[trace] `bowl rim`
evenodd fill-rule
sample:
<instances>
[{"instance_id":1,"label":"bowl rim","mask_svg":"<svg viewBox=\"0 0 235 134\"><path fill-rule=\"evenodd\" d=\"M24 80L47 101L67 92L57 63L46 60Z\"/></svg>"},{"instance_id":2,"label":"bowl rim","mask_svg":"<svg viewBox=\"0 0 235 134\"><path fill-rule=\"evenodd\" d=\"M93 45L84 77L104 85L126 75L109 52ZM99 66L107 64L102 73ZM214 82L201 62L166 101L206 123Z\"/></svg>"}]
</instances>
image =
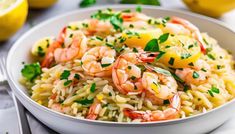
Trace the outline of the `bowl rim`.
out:
<instances>
[{"instance_id":1,"label":"bowl rim","mask_svg":"<svg viewBox=\"0 0 235 134\"><path fill-rule=\"evenodd\" d=\"M54 17L42 22L25 33L13 44L9 51L6 62L6 68L8 77L8 81L10 85L10 86L14 87L13 89L14 93L18 95L24 99L25 103L28 103L39 110L44 112L53 116L57 116L59 118L64 118L62 119L78 122L89 124L100 125L106 125L104 126L111 125L115 125L115 127L145 127L156 126L156 125L160 126L173 124L178 123L180 123L192 120L196 118L201 118L205 116L206 115L224 108L231 104L235 102L235 98L226 103L209 111L195 115L190 116L188 117L171 120L160 121L150 122L112 122L106 121L92 120L77 118L72 116L57 112L44 106L40 105L23 92L17 85L18 81L14 81L9 68L10 68L10 62L11 56L12 58L17 47L20 43L24 39L37 29L54 21L54 20L58 20L70 15L82 13L84 12L95 11L102 9L110 8L114 9L127 8L133 8L133 9L138 5L134 4L125 4L119 5L121 4L117 5L108 5L95 7L91 7L84 9L80 9L68 12ZM195 18L204 20L216 24L216 25L225 29L235 35L235 31L228 27L224 22L208 17L187 11L178 10L174 9L167 9L163 7L159 7L146 5L141 5L142 9L157 10L159 10L167 12L174 12L177 14L181 14L189 16Z\"/></svg>"}]
</instances>

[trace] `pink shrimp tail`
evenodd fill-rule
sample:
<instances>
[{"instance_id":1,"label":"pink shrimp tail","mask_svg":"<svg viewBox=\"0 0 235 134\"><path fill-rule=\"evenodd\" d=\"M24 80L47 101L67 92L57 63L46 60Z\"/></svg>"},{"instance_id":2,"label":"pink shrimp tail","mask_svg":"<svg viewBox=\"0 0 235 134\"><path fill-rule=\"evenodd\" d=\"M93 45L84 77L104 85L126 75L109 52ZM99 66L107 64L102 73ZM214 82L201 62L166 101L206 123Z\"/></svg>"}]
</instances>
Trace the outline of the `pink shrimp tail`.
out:
<instances>
[{"instance_id":1,"label":"pink shrimp tail","mask_svg":"<svg viewBox=\"0 0 235 134\"><path fill-rule=\"evenodd\" d=\"M206 50L203 42L201 38L200 32L198 28L194 25L188 21L184 19L178 17L172 16L170 22L172 23L179 24L183 26L191 31L196 31L196 33L194 35L196 39L199 43L201 50L202 53L205 54L206 54Z\"/></svg>"},{"instance_id":2,"label":"pink shrimp tail","mask_svg":"<svg viewBox=\"0 0 235 134\"><path fill-rule=\"evenodd\" d=\"M56 41L52 42L54 43L50 45L47 52L45 57L41 63L41 67L50 67L54 60L54 52L57 48L61 47L63 42L64 42L64 36L66 31L66 27L64 27L61 31Z\"/></svg>"}]
</instances>

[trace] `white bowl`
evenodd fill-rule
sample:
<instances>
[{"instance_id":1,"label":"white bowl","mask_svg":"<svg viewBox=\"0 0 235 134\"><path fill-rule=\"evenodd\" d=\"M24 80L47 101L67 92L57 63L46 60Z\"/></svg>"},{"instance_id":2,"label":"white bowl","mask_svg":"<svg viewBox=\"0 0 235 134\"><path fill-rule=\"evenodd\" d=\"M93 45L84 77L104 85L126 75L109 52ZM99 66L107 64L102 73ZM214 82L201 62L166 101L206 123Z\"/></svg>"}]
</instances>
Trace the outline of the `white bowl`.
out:
<instances>
[{"instance_id":1,"label":"white bowl","mask_svg":"<svg viewBox=\"0 0 235 134\"><path fill-rule=\"evenodd\" d=\"M9 53L7 60L7 70L10 85L17 97L30 112L43 123L52 129L60 133L71 133L90 134L94 133L103 134L144 134L142 133L151 134L168 134L172 133L189 134L187 133L193 134L209 132L224 123L228 119L229 119L235 110L235 99L225 104L206 113L193 116L182 119L180 119L169 121L152 122L142 123L122 123L114 122L92 121L84 119L80 119L59 113L53 111L45 107L39 105L31 99L27 93L26 88L19 83L18 81L21 76L20 70L23 68L22 62L30 63L30 50L34 42L39 39L46 36L57 35L61 28L67 24L68 22L80 20L91 17L90 15L100 9L106 8L107 6L74 11L51 19L33 28L25 34L14 44ZM231 44L235 42L235 33L229 29L219 21L191 13L187 13L180 11L171 10L150 6L143 6L143 12L148 15L156 17L173 16L178 16L187 19L199 27L202 32L208 32L208 34L218 40L219 44L223 47L235 53L235 47ZM119 5L117 6L108 6L111 8L118 10L130 9L135 10L136 5Z\"/></svg>"}]
</instances>

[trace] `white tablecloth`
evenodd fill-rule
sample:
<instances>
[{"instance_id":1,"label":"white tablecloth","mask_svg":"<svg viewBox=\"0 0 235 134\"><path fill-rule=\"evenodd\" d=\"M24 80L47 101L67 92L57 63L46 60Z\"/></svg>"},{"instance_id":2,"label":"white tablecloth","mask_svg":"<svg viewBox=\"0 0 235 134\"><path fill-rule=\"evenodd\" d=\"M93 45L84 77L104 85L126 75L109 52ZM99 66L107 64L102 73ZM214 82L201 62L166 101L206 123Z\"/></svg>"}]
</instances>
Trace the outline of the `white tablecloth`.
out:
<instances>
[{"instance_id":1,"label":"white tablecloth","mask_svg":"<svg viewBox=\"0 0 235 134\"><path fill-rule=\"evenodd\" d=\"M25 26L13 37L7 42L2 45L0 45L0 52L7 51L8 51L12 43L21 35L25 32L33 26L31 25L35 25L54 16L70 11L75 10L79 8L78 3L80 2L77 0L60 0L56 5L49 9L41 11L30 11L29 14L28 20ZM0 134L4 134L8 132L10 134L18 134L18 127L17 120L16 111L13 104L11 99L7 94L5 91L0 91ZM223 125L218 128L212 132L210 133L215 134L235 134L235 116L232 118ZM180 0L161 0L162 6L168 8L176 9L181 10L188 10ZM235 30L235 11L225 14L220 20L226 22L229 26ZM34 120L30 118L29 120L32 128L34 129L33 134L39 134L43 133L44 134L50 133L52 132L47 132L43 127ZM106 4L105 2L109 1L110 3L110 0L103 0L101 1L97 0L99 4Z\"/></svg>"}]
</instances>

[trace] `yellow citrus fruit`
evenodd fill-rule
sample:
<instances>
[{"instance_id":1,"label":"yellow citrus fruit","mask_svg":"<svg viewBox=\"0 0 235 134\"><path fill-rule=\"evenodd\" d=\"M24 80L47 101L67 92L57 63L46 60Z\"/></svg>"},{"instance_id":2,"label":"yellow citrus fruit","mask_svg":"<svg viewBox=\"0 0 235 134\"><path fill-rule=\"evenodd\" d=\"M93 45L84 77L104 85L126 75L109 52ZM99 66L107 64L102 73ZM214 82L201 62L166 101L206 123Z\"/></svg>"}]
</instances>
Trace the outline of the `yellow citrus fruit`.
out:
<instances>
[{"instance_id":1,"label":"yellow citrus fruit","mask_svg":"<svg viewBox=\"0 0 235 134\"><path fill-rule=\"evenodd\" d=\"M203 14L208 16L215 17L219 17L225 13L233 9L235 9L235 0L183 0L183 1L192 11Z\"/></svg>"},{"instance_id":2,"label":"yellow citrus fruit","mask_svg":"<svg viewBox=\"0 0 235 134\"><path fill-rule=\"evenodd\" d=\"M2 41L6 40L12 36L16 31L22 27L25 22L27 16L28 10L28 5L27 0L3 0L1 1L0 2L1 6L0 11L0 41Z\"/></svg>"},{"instance_id":3,"label":"yellow citrus fruit","mask_svg":"<svg viewBox=\"0 0 235 134\"><path fill-rule=\"evenodd\" d=\"M58 1L56 0L28 0L29 3L29 7L35 9L40 9L47 8L53 5Z\"/></svg>"},{"instance_id":4,"label":"yellow citrus fruit","mask_svg":"<svg viewBox=\"0 0 235 134\"><path fill-rule=\"evenodd\" d=\"M123 43L130 47L140 47L144 49L147 43L151 40L155 38L159 38L158 37L163 34L162 33L161 29L153 29L149 30L133 30L125 31L122 33L122 37L126 40Z\"/></svg>"},{"instance_id":5,"label":"yellow citrus fruit","mask_svg":"<svg viewBox=\"0 0 235 134\"><path fill-rule=\"evenodd\" d=\"M165 53L159 60L159 62L165 63L164 64L174 68L183 68L193 66L196 61L198 60L201 55L201 51L200 46L195 39L192 38L188 36L182 35L177 35L173 36L169 36L169 38L163 43L159 45L161 51L165 52Z\"/></svg>"}]
</instances>

